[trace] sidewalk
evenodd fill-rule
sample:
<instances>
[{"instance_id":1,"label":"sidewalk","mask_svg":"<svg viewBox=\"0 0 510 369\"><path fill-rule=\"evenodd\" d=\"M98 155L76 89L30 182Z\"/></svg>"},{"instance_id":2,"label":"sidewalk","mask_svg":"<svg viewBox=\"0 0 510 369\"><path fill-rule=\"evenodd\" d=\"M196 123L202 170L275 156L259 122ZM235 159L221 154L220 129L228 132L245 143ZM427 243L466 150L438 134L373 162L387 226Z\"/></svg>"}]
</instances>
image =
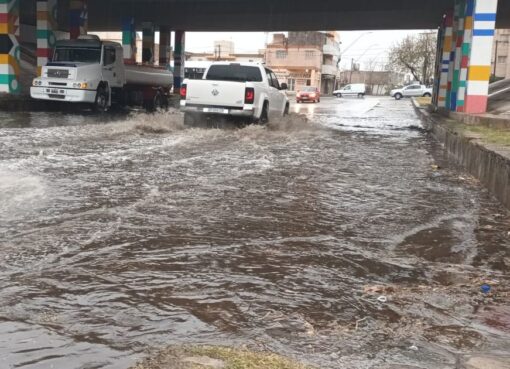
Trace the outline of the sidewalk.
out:
<instances>
[{"instance_id":1,"label":"sidewalk","mask_svg":"<svg viewBox=\"0 0 510 369\"><path fill-rule=\"evenodd\" d=\"M423 117L426 126L437 139L443 143L449 155L472 175L479 179L484 186L499 200L508 208L510 208L510 119L500 116L492 116L488 114L476 116L456 113L432 112L424 101L417 99L413 99L413 103L417 112Z\"/></svg>"}]
</instances>

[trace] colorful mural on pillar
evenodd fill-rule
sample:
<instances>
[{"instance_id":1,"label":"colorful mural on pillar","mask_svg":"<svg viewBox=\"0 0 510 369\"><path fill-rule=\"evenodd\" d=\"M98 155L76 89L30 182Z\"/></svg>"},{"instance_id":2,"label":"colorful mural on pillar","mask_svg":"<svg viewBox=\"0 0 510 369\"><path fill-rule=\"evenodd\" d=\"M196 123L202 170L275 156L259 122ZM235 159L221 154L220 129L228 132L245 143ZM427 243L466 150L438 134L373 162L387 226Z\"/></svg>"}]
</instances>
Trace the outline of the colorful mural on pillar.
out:
<instances>
[{"instance_id":1,"label":"colorful mural on pillar","mask_svg":"<svg viewBox=\"0 0 510 369\"><path fill-rule=\"evenodd\" d=\"M52 59L54 49L56 41L56 36L54 31L57 30L57 0L37 0L37 29L36 33L37 35L37 61L38 75L40 75L42 67L46 65L48 61Z\"/></svg>"},{"instance_id":2,"label":"colorful mural on pillar","mask_svg":"<svg viewBox=\"0 0 510 369\"><path fill-rule=\"evenodd\" d=\"M473 28L473 20L475 0L467 0L465 4L464 19L463 41L462 42L461 49L459 57L460 61L459 70L459 75L458 90L456 98L455 106L452 106L452 109L462 113L464 110L466 93L469 61L471 47Z\"/></svg>"},{"instance_id":3,"label":"colorful mural on pillar","mask_svg":"<svg viewBox=\"0 0 510 369\"><path fill-rule=\"evenodd\" d=\"M0 0L0 92L15 94L20 92L19 75L19 66L20 50L18 41L19 33L19 0Z\"/></svg>"},{"instance_id":4,"label":"colorful mural on pillar","mask_svg":"<svg viewBox=\"0 0 510 369\"><path fill-rule=\"evenodd\" d=\"M453 13L452 32L452 41L449 62L448 75L448 79L446 99L446 107L450 110L452 102L452 97L456 97L456 93L453 91L455 75L455 66L457 47L457 40L461 8L460 1L456 0Z\"/></svg>"},{"instance_id":5,"label":"colorful mural on pillar","mask_svg":"<svg viewBox=\"0 0 510 369\"><path fill-rule=\"evenodd\" d=\"M174 49L174 89L181 87L182 80L184 79L185 57L185 31L175 31Z\"/></svg>"},{"instance_id":6,"label":"colorful mural on pillar","mask_svg":"<svg viewBox=\"0 0 510 369\"><path fill-rule=\"evenodd\" d=\"M135 21L133 17L125 17L122 21L122 40L124 60L125 64L132 64L136 63L136 34Z\"/></svg>"},{"instance_id":7,"label":"colorful mural on pillar","mask_svg":"<svg viewBox=\"0 0 510 369\"><path fill-rule=\"evenodd\" d=\"M71 0L69 7L69 30L71 39L75 39L82 35L87 34L88 28L88 15L87 0Z\"/></svg>"},{"instance_id":8,"label":"colorful mural on pillar","mask_svg":"<svg viewBox=\"0 0 510 369\"><path fill-rule=\"evenodd\" d=\"M492 51L495 29L498 0L475 0L473 4L474 8L472 38L469 54L468 63L466 96L463 111L467 113L482 113L486 112L488 100L488 90L491 71Z\"/></svg>"},{"instance_id":9,"label":"colorful mural on pillar","mask_svg":"<svg viewBox=\"0 0 510 369\"><path fill-rule=\"evenodd\" d=\"M455 17L456 19L455 23L454 36L455 43L454 44L453 74L451 83L450 100L450 110L455 111L456 109L457 100L460 86L460 75L462 56L462 47L464 40L465 13L466 9L466 0L457 0L455 9L456 13Z\"/></svg>"},{"instance_id":10,"label":"colorful mural on pillar","mask_svg":"<svg viewBox=\"0 0 510 369\"><path fill-rule=\"evenodd\" d=\"M442 60L440 70L439 87L438 102L437 100L438 107L446 108L446 103L448 91L448 79L449 71L450 59L452 48L453 19L453 12L448 12L445 16L443 23L444 32L443 30Z\"/></svg>"}]
</instances>

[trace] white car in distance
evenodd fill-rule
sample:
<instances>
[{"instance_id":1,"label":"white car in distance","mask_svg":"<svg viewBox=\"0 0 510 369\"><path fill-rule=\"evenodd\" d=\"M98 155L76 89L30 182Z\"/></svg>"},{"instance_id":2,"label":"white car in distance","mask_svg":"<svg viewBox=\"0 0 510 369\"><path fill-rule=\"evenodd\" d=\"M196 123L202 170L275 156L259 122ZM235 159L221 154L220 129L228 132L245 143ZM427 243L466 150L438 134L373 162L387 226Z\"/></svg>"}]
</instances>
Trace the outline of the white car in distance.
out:
<instances>
[{"instance_id":1,"label":"white car in distance","mask_svg":"<svg viewBox=\"0 0 510 369\"><path fill-rule=\"evenodd\" d=\"M405 97L432 97L432 88L428 88L424 85L416 84L412 84L399 89L395 89L390 92L390 96L396 98L394 99L399 100Z\"/></svg>"}]
</instances>

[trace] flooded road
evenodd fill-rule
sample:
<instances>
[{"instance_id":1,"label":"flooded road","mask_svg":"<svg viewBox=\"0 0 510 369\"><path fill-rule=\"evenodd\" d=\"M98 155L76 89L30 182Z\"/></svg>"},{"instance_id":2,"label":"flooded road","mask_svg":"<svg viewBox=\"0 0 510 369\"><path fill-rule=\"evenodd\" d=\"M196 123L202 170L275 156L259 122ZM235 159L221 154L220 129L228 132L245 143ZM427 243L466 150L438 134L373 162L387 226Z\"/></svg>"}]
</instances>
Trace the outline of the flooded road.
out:
<instances>
[{"instance_id":1,"label":"flooded road","mask_svg":"<svg viewBox=\"0 0 510 369\"><path fill-rule=\"evenodd\" d=\"M394 368L398 364L421 368L455 368L462 355L479 352L496 354L510 351L509 267L510 263L509 214L472 178L447 162L441 148L423 129L409 101L370 98L364 99L325 99L319 104L292 105L292 116L267 127L252 126L241 129L186 129L178 112L107 117L45 113L0 114L0 368L126 369L152 350L174 344L247 345L270 350L325 368ZM482 283L490 283L493 292L487 296L479 292Z\"/></svg>"}]
</instances>

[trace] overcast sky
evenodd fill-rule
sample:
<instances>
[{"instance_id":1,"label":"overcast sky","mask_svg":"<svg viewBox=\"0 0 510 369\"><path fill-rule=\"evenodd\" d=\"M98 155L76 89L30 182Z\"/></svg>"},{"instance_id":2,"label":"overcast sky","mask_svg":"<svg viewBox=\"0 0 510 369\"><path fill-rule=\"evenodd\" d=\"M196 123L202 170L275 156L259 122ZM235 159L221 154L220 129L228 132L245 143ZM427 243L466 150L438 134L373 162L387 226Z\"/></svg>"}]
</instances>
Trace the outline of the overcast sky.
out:
<instances>
[{"instance_id":1,"label":"overcast sky","mask_svg":"<svg viewBox=\"0 0 510 369\"><path fill-rule=\"evenodd\" d=\"M421 32L422 31L400 31L385 31L363 32L354 31L348 32L340 32L340 36L342 55L341 67L349 69L352 58L363 66L372 61L377 63L380 68L387 62L387 50L394 44L409 34ZM216 40L232 40L235 44L235 50L237 53L250 52L255 52L260 49L264 49L266 42L271 42L272 38L272 33L250 32L217 32L213 33L195 32L186 32L186 50L192 52L213 52L213 42Z\"/></svg>"}]
</instances>

